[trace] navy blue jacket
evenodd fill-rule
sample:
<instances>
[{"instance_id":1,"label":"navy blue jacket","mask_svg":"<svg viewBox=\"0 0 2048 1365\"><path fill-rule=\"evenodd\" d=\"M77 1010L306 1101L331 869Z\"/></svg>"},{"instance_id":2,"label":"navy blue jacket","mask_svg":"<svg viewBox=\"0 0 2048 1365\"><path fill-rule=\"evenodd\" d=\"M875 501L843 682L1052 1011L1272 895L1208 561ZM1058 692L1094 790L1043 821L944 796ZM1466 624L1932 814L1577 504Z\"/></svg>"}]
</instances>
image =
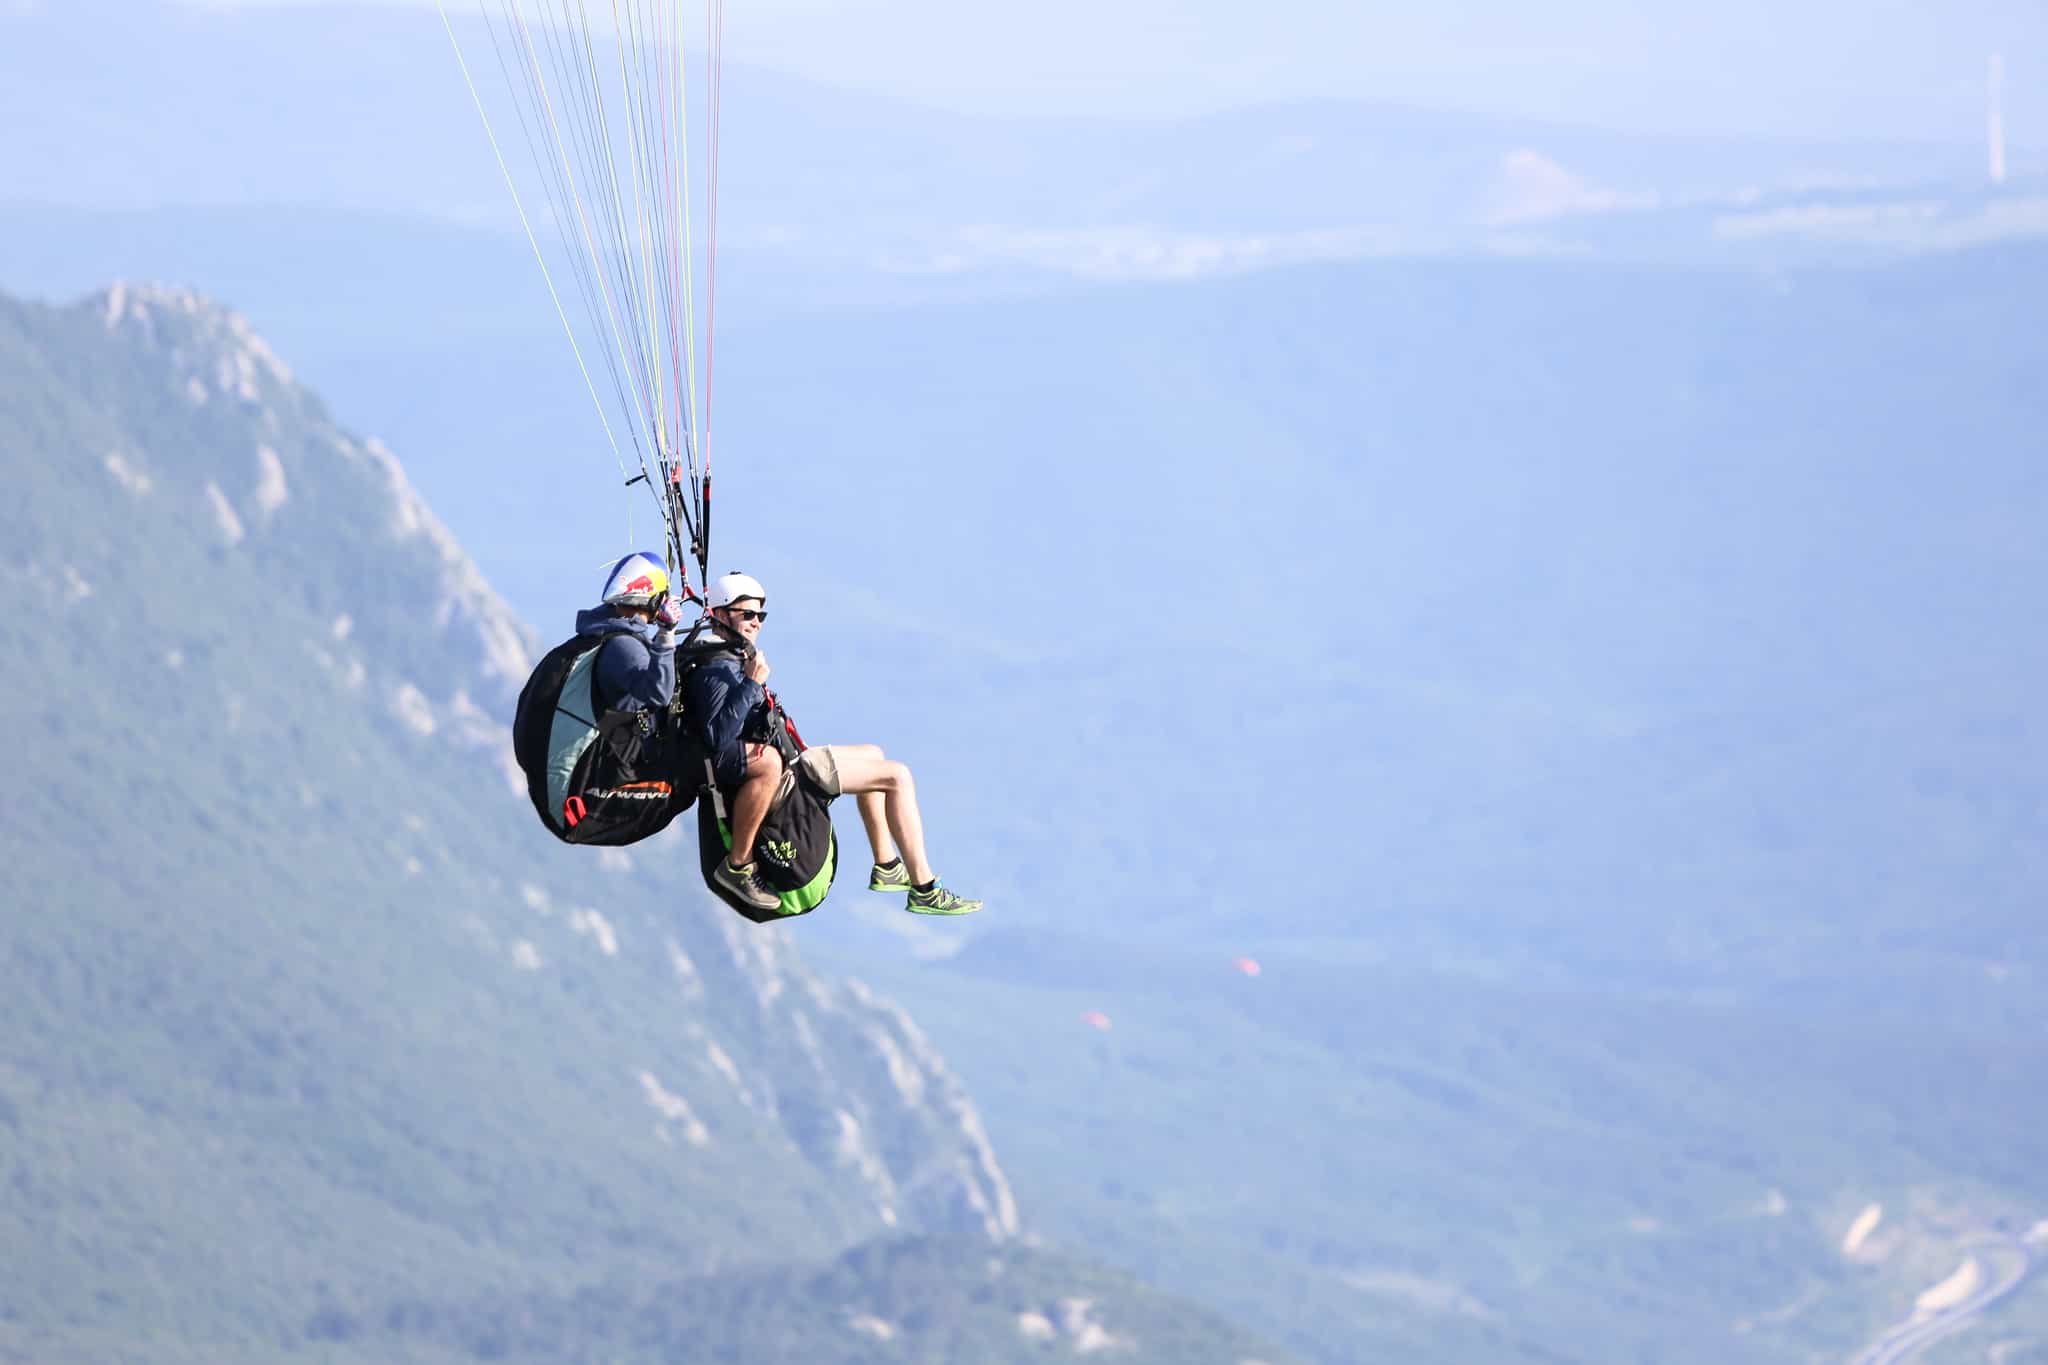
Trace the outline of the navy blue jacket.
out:
<instances>
[{"instance_id":1,"label":"navy blue jacket","mask_svg":"<svg viewBox=\"0 0 2048 1365\"><path fill-rule=\"evenodd\" d=\"M686 708L698 741L712 758L715 775L721 784L736 784L744 779L747 767L745 745L750 736L758 742L766 723L767 695L764 685L747 678L738 655L723 652L694 667L686 677Z\"/></svg>"},{"instance_id":2,"label":"navy blue jacket","mask_svg":"<svg viewBox=\"0 0 2048 1365\"><path fill-rule=\"evenodd\" d=\"M599 647L593 669L597 703L601 709L617 711L665 710L674 699L676 678L674 635L649 623L622 616L606 605L578 612L575 631L579 636L602 635L610 637Z\"/></svg>"}]
</instances>

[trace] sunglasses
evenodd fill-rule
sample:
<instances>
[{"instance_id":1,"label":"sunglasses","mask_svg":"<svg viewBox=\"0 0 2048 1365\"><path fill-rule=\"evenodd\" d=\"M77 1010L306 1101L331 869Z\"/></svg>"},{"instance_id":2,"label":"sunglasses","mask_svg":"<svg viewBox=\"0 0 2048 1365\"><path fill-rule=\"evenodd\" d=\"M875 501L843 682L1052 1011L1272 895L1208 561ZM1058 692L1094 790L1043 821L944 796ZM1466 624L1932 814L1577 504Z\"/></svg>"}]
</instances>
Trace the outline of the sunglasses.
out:
<instances>
[{"instance_id":1,"label":"sunglasses","mask_svg":"<svg viewBox=\"0 0 2048 1365\"><path fill-rule=\"evenodd\" d=\"M766 610L759 610L739 608L725 608L730 615L742 622L765 622L768 614Z\"/></svg>"}]
</instances>

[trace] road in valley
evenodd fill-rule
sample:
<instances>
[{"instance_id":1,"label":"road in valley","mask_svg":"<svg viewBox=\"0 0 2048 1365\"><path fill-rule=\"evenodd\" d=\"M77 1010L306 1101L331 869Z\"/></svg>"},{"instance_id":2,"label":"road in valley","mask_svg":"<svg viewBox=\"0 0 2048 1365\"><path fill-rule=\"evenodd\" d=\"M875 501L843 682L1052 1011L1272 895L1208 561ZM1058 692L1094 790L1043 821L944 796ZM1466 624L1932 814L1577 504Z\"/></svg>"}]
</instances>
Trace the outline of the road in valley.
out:
<instances>
[{"instance_id":1,"label":"road in valley","mask_svg":"<svg viewBox=\"0 0 2048 1365\"><path fill-rule=\"evenodd\" d=\"M1984 1311L2013 1292L2037 1268L2032 1241L2004 1235L1987 1236L1967 1245L1965 1249L1985 1267L1986 1283L1967 1298L1946 1308L1919 1313L1893 1328L1853 1358L1852 1365L1905 1365L1934 1343L1964 1328Z\"/></svg>"}]
</instances>

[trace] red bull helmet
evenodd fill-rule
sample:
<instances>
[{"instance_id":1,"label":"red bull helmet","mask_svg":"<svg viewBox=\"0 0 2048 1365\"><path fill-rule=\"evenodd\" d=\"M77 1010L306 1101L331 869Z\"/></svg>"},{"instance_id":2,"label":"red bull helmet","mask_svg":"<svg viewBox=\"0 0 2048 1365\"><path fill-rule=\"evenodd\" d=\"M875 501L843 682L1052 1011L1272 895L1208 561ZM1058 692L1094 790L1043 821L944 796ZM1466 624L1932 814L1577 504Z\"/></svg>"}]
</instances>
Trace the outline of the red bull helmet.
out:
<instances>
[{"instance_id":1,"label":"red bull helmet","mask_svg":"<svg viewBox=\"0 0 2048 1365\"><path fill-rule=\"evenodd\" d=\"M651 552L634 552L623 557L611 568L605 581L602 600L605 604L617 607L649 609L670 591L669 573L662 558Z\"/></svg>"}]
</instances>

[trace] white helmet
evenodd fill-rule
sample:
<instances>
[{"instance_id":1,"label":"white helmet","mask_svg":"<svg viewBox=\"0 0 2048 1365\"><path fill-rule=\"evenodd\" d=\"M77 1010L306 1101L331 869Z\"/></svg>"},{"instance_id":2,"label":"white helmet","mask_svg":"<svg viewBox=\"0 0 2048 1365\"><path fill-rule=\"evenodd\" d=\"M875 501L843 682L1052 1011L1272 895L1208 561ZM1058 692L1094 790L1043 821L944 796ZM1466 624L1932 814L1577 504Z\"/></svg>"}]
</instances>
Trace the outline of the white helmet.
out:
<instances>
[{"instance_id":1,"label":"white helmet","mask_svg":"<svg viewBox=\"0 0 2048 1365\"><path fill-rule=\"evenodd\" d=\"M669 574L662 557L652 552L634 552L620 559L610 570L605 582L602 599L607 605L635 608L648 608L671 589Z\"/></svg>"},{"instance_id":2,"label":"white helmet","mask_svg":"<svg viewBox=\"0 0 2048 1365\"><path fill-rule=\"evenodd\" d=\"M758 580L749 575L735 571L723 575L712 584L708 597L708 606L714 609L728 607L747 598L757 599L765 606L766 597L765 590Z\"/></svg>"}]
</instances>

